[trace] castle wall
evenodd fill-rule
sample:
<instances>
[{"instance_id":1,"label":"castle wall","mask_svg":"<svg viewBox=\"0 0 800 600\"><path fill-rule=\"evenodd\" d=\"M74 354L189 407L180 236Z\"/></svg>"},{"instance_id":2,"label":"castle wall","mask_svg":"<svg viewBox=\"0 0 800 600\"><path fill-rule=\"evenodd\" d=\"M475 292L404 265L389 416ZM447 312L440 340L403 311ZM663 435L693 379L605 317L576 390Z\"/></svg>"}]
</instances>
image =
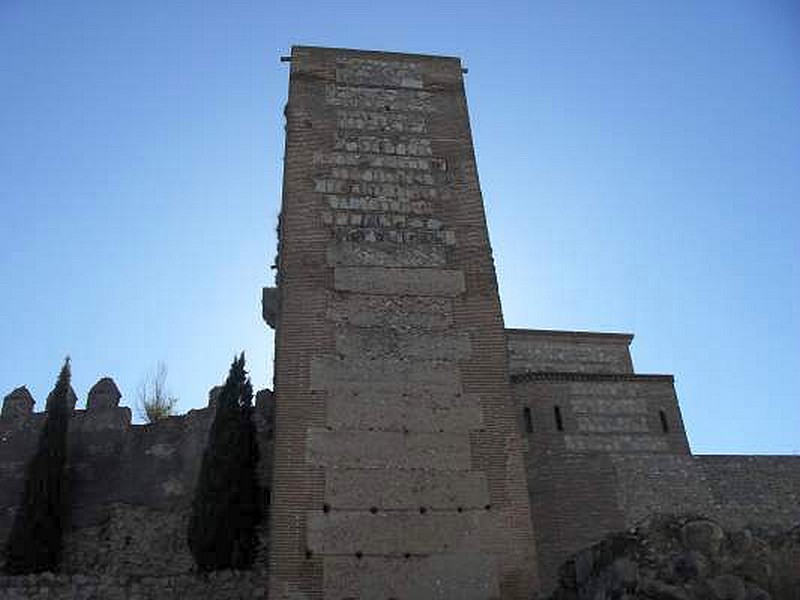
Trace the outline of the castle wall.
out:
<instances>
[{"instance_id":1,"label":"castle wall","mask_svg":"<svg viewBox=\"0 0 800 600\"><path fill-rule=\"evenodd\" d=\"M625 526L631 526L656 513L698 513L716 520L726 527L734 529L751 526L773 529L786 529L800 524L800 456L738 456L709 455L682 457L648 456L614 456L613 461L616 474L618 504L625 517Z\"/></svg>"},{"instance_id":2,"label":"castle wall","mask_svg":"<svg viewBox=\"0 0 800 600\"><path fill-rule=\"evenodd\" d=\"M175 416L146 425L132 425L129 408L114 406L93 406L87 402L89 409L73 411L68 432L69 527L64 538L61 572L81 575L158 576L192 573L194 565L186 540L190 508L214 409L194 410L185 415ZM5 410L0 422L0 561L21 498L27 463L35 452L45 413L21 413ZM271 477L272 433L271 406L268 393L260 392L256 412L260 453L259 474L263 487L268 488ZM266 522L261 533L260 571L267 569L268 531ZM263 501L269 502L266 492Z\"/></svg>"},{"instance_id":3,"label":"castle wall","mask_svg":"<svg viewBox=\"0 0 800 600\"><path fill-rule=\"evenodd\" d=\"M613 532L628 529L655 514L697 514L716 520L723 526L736 529L749 526L784 529L800 524L800 456L691 456L671 376L624 373L548 372L517 372L512 377L520 430L525 434L527 475L543 590L554 585L560 565L573 554ZM553 368L554 362L544 355L532 366ZM565 359L558 368L573 369L573 365ZM513 347L513 336L509 336L509 353Z\"/></svg>"},{"instance_id":4,"label":"castle wall","mask_svg":"<svg viewBox=\"0 0 800 600\"><path fill-rule=\"evenodd\" d=\"M119 600L169 600L205 599L224 600L264 599L267 592L267 578L262 572L222 571L203 576L182 575L162 576L67 575L46 574L14 577L0 576L0 600L67 600L86 599Z\"/></svg>"},{"instance_id":5,"label":"castle wall","mask_svg":"<svg viewBox=\"0 0 800 600\"><path fill-rule=\"evenodd\" d=\"M510 397L503 326L471 140L460 63L451 58L295 47L292 53L278 271L278 297L265 296L265 318L276 326L276 439L271 587L273 597L344 599L358 597L433 598L527 598L534 583L533 543L520 442Z\"/></svg>"}]
</instances>

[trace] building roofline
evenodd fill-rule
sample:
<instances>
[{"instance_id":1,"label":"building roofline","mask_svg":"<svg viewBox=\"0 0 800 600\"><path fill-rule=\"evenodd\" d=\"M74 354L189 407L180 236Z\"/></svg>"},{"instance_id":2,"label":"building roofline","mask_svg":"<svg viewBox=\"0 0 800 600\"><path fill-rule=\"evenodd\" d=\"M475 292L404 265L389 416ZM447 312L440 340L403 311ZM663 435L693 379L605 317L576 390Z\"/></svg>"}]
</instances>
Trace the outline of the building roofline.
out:
<instances>
[{"instance_id":1,"label":"building roofline","mask_svg":"<svg viewBox=\"0 0 800 600\"><path fill-rule=\"evenodd\" d=\"M530 329L518 328L505 328L507 335L524 335L546 337L558 337L562 338L591 340L597 342L603 341L617 343L623 342L629 345L634 338L634 334L630 333L612 332L569 331L563 330Z\"/></svg>"},{"instance_id":2,"label":"building roofline","mask_svg":"<svg viewBox=\"0 0 800 600\"><path fill-rule=\"evenodd\" d=\"M454 60L461 63L461 58L456 56L447 55L422 54L391 51L359 49L355 48L332 47L308 45L291 45L292 54L296 50L320 50L359 54L361 55L390 56L409 58L413 58Z\"/></svg>"}]
</instances>

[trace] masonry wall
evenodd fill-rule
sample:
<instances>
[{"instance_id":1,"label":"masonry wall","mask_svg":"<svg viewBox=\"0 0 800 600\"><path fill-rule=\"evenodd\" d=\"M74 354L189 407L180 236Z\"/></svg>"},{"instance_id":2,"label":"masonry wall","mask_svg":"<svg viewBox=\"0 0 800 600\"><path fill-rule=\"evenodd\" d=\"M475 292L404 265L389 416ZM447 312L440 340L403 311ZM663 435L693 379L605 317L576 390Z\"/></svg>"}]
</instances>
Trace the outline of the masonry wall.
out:
<instances>
[{"instance_id":1,"label":"masonry wall","mask_svg":"<svg viewBox=\"0 0 800 600\"><path fill-rule=\"evenodd\" d=\"M655 514L695 514L714 519L733 530L746 527L787 529L800 524L800 456L691 456L671 376L633 374L628 349L631 335L513 330L509 336L509 352L519 429L524 433L527 473L542 589L547 590L555 583L559 566L574 553L593 544L611 532L626 530Z\"/></svg>"},{"instance_id":2,"label":"masonry wall","mask_svg":"<svg viewBox=\"0 0 800 600\"><path fill-rule=\"evenodd\" d=\"M185 415L175 416L147 425L132 425L130 408L116 406L115 402L93 406L90 397L88 410L73 410L68 433L68 478L70 489L69 529L65 535L61 573L100 576L161 576L187 574L194 572L194 563L187 546L186 537L190 507L214 409L194 410ZM13 409L13 399L6 403L0 423L0 559L21 498L27 463L35 451L45 414ZM272 412L271 393L259 392L256 412L260 453L259 473L263 488L268 491L271 476ZM260 532L261 543L257 571L266 574L269 543L267 523ZM268 495L266 491L263 500L267 512Z\"/></svg>"},{"instance_id":3,"label":"masonry wall","mask_svg":"<svg viewBox=\"0 0 800 600\"><path fill-rule=\"evenodd\" d=\"M521 448L509 389L503 326L471 139L459 60L451 58L296 47L292 51L278 273L279 314L265 296L265 317L276 325L276 419L275 492L271 590L273 598L459 598L527 598L534 585L535 558Z\"/></svg>"},{"instance_id":4,"label":"masonry wall","mask_svg":"<svg viewBox=\"0 0 800 600\"><path fill-rule=\"evenodd\" d=\"M629 347L634 335L629 334L520 329L506 329L509 370L512 375L528 373L603 373L632 374L633 368Z\"/></svg>"}]
</instances>

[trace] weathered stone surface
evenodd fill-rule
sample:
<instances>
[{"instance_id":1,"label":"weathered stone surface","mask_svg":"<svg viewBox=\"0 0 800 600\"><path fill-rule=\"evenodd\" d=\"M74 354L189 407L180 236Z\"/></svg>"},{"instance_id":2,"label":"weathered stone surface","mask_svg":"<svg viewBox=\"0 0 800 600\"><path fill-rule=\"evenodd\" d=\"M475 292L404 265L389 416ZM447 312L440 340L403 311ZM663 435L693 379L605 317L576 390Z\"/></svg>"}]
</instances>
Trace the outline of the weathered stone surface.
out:
<instances>
[{"instance_id":1,"label":"weathered stone surface","mask_svg":"<svg viewBox=\"0 0 800 600\"><path fill-rule=\"evenodd\" d=\"M421 470L374 470L334 469L326 476L326 497L332 508L365 511L374 507L380 510L398 510L410 507L426 507L432 509L480 509L490 503L486 478L482 472L456 472Z\"/></svg>"},{"instance_id":2,"label":"weathered stone surface","mask_svg":"<svg viewBox=\"0 0 800 600\"><path fill-rule=\"evenodd\" d=\"M683 544L688 548L713 557L717 555L724 537L724 533L719 525L709 520L700 519L690 521L683 526L681 530L681 536Z\"/></svg>"},{"instance_id":3,"label":"weathered stone surface","mask_svg":"<svg viewBox=\"0 0 800 600\"><path fill-rule=\"evenodd\" d=\"M213 598L217 600L235 600L264 598L267 590L268 580L266 574L245 572L221 571L206 575L139 576L41 574L32 576L0 577L0 597L4 600L71 600L82 599L123 600L183 600L191 598Z\"/></svg>"},{"instance_id":4,"label":"weathered stone surface","mask_svg":"<svg viewBox=\"0 0 800 600\"><path fill-rule=\"evenodd\" d=\"M345 360L335 357L316 357L311 360L310 371L310 386L311 390L364 389L368 391L370 385L383 384L400 390L408 384L416 385L439 386L448 391L459 390L460 378L458 368L450 363L439 364L430 362L395 360L367 360L361 359Z\"/></svg>"},{"instance_id":5,"label":"weathered stone surface","mask_svg":"<svg viewBox=\"0 0 800 600\"><path fill-rule=\"evenodd\" d=\"M558 331L510 329L508 333L509 370L512 374L528 372L634 373L629 351L629 346L633 336L626 334L601 334L585 332L566 332Z\"/></svg>"},{"instance_id":6,"label":"weathered stone surface","mask_svg":"<svg viewBox=\"0 0 800 600\"><path fill-rule=\"evenodd\" d=\"M627 533L614 534L575 555L562 566L558 585L549 600L556 600L628 598L640 600L796 600L800 593L800 570L796 559L800 554L800 533L796 529L780 533L766 532L756 539L750 531L751 543L742 545L733 542L740 534L735 531L727 532L715 521L693 517L655 517ZM742 567L755 560L770 565L755 576ZM618 566L624 561L627 565L624 575Z\"/></svg>"},{"instance_id":7,"label":"weathered stone surface","mask_svg":"<svg viewBox=\"0 0 800 600\"><path fill-rule=\"evenodd\" d=\"M736 575L728 574L723 574L708 580L708 586L713 596L714 600L745 600L746 592L745 585L742 579Z\"/></svg>"},{"instance_id":8,"label":"weathered stone surface","mask_svg":"<svg viewBox=\"0 0 800 600\"><path fill-rule=\"evenodd\" d=\"M89 410L80 412L73 417L70 426L71 430L83 433L101 432L110 430L125 431L129 429L132 417L130 408L126 407L100 407L96 406L93 410Z\"/></svg>"},{"instance_id":9,"label":"weathered stone surface","mask_svg":"<svg viewBox=\"0 0 800 600\"><path fill-rule=\"evenodd\" d=\"M482 600L499 597L499 586L496 575L496 567L491 556L476 555L438 556L399 558L365 556L361 560L351 557L325 557L323 562L325 575L325 597L334 600L385 598L404 598L416 600ZM432 581L436 582L435 586L428 585Z\"/></svg>"},{"instance_id":10,"label":"weathered stone surface","mask_svg":"<svg viewBox=\"0 0 800 600\"><path fill-rule=\"evenodd\" d=\"M646 416L599 415L577 414L576 419L577 431L589 433L648 433L650 429Z\"/></svg>"},{"instance_id":11,"label":"weathered stone surface","mask_svg":"<svg viewBox=\"0 0 800 600\"><path fill-rule=\"evenodd\" d=\"M365 555L402 556L406 553L415 554L470 554L485 551L484 538L495 524L491 512L480 510L454 514L431 511L424 514L414 513L383 513L331 512L327 514L321 511L310 512L308 516L309 531L308 535L309 547L313 552L323 554L345 554L353 556L359 551Z\"/></svg>"},{"instance_id":12,"label":"weathered stone surface","mask_svg":"<svg viewBox=\"0 0 800 600\"><path fill-rule=\"evenodd\" d=\"M326 424L334 430L385 430L419 432L464 432L481 428L483 421L479 398L473 395L431 390L417 386L405 392L368 387L362 387L355 391L341 390L329 393L326 403Z\"/></svg>"},{"instance_id":13,"label":"weathered stone surface","mask_svg":"<svg viewBox=\"0 0 800 600\"><path fill-rule=\"evenodd\" d=\"M440 267L445 265L446 253L443 245L428 244L402 245L393 244L386 242L376 242L372 244L363 244L347 241L334 241L329 244L327 252L327 263L332 266L368 266L391 267Z\"/></svg>"},{"instance_id":14,"label":"weathered stone surface","mask_svg":"<svg viewBox=\"0 0 800 600\"><path fill-rule=\"evenodd\" d=\"M670 450L667 441L659 437L639 435L618 435L613 434L604 436L576 435L568 435L564 436L565 445L568 451L575 452L619 452L623 453L634 452L661 452Z\"/></svg>"},{"instance_id":15,"label":"weathered stone surface","mask_svg":"<svg viewBox=\"0 0 800 600\"><path fill-rule=\"evenodd\" d=\"M464 274L459 270L435 269L417 269L374 267L336 267L334 271L334 288L338 290L372 294L430 296L457 297L465 292Z\"/></svg>"},{"instance_id":16,"label":"weathered stone surface","mask_svg":"<svg viewBox=\"0 0 800 600\"><path fill-rule=\"evenodd\" d=\"M121 393L113 380L109 376L99 379L89 391L86 404L87 410L117 408L121 397Z\"/></svg>"},{"instance_id":17,"label":"weathered stone surface","mask_svg":"<svg viewBox=\"0 0 800 600\"><path fill-rule=\"evenodd\" d=\"M9 420L14 419L23 419L32 415L35 402L27 387L23 386L15 389L4 397L0 418Z\"/></svg>"},{"instance_id":18,"label":"weathered stone surface","mask_svg":"<svg viewBox=\"0 0 800 600\"><path fill-rule=\"evenodd\" d=\"M332 294L328 303L327 318L337 323L361 327L374 327L381 326L393 329L413 329L442 330L452 325L452 301L448 299L420 296L415 296L353 295Z\"/></svg>"},{"instance_id":19,"label":"weathered stone surface","mask_svg":"<svg viewBox=\"0 0 800 600\"><path fill-rule=\"evenodd\" d=\"M421 433L329 431L325 429L309 428L307 440L307 459L309 463L320 466L342 468L383 469L391 468L395 469L468 470L470 466L470 444L468 435L452 433L435 434Z\"/></svg>"},{"instance_id":20,"label":"weathered stone surface","mask_svg":"<svg viewBox=\"0 0 800 600\"><path fill-rule=\"evenodd\" d=\"M341 356L359 360L402 358L409 360L447 360L452 361L461 360L468 357L471 351L470 339L468 333L450 333L428 332L399 333L391 330L365 329L356 329L351 328L338 331L336 339L336 350Z\"/></svg>"},{"instance_id":21,"label":"weathered stone surface","mask_svg":"<svg viewBox=\"0 0 800 600\"><path fill-rule=\"evenodd\" d=\"M264 287L262 290L262 317L267 324L274 329L276 326L279 314L279 295L276 287Z\"/></svg>"}]
</instances>

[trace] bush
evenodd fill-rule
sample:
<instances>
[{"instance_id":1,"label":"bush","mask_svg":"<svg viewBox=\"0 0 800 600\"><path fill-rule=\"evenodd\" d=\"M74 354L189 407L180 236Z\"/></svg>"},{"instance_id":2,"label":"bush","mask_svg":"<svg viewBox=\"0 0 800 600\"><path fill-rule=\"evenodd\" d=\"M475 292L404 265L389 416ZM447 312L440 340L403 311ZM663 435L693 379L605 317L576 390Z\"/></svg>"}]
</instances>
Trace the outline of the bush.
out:
<instances>
[{"instance_id":1,"label":"bush","mask_svg":"<svg viewBox=\"0 0 800 600\"><path fill-rule=\"evenodd\" d=\"M36 453L28 465L22 502L16 515L7 544L5 570L11 574L25 574L57 570L61 552L63 531L66 519L67 495L66 461L68 424L70 415L68 396L71 391L70 383L71 377L69 358L66 358L55 386L47 398L45 422L40 436Z\"/></svg>"},{"instance_id":2,"label":"bush","mask_svg":"<svg viewBox=\"0 0 800 600\"><path fill-rule=\"evenodd\" d=\"M226 381L217 401L216 413L210 432L193 501L188 533L188 543L198 568L202 571L229 569L247 569L252 567L257 544L256 528L261 516L256 470L258 455L255 427L252 418L252 387L244 367L245 361L243 352L233 363Z\"/></svg>"},{"instance_id":3,"label":"bush","mask_svg":"<svg viewBox=\"0 0 800 600\"><path fill-rule=\"evenodd\" d=\"M166 365L160 362L154 372L146 376L140 384L137 390L137 412L140 418L151 423L171 416L178 399L170 394L165 385L167 373Z\"/></svg>"}]
</instances>

